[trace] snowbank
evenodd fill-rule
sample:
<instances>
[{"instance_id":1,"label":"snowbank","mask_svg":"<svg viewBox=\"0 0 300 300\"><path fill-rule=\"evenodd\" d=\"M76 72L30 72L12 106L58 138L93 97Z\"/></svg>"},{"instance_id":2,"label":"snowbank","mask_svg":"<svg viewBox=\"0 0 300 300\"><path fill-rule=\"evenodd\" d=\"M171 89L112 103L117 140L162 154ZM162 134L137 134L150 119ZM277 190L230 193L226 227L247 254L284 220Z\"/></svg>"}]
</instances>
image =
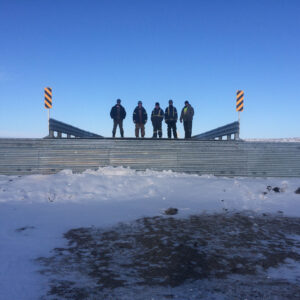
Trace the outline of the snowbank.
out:
<instances>
[{"instance_id":1,"label":"snowbank","mask_svg":"<svg viewBox=\"0 0 300 300\"><path fill-rule=\"evenodd\" d=\"M98 205L118 205L122 211L122 216L129 214L138 207L141 214L148 213L158 214L165 208L172 206L178 207L182 213L186 213L219 211L223 209L230 209L275 212L281 209L286 215L300 216L300 197L293 192L300 186L300 180L296 178L287 179L281 178L221 178L208 175L202 176L183 174L167 171L162 172L150 171L139 172L126 168L105 167L95 171L88 170L81 174L73 174L71 170L65 170L57 174L51 175L11 176L0 176L0 203L12 204L17 202L23 205L28 204L44 204L53 206L75 204L85 205L89 204ZM267 186L278 187L280 192L268 191Z\"/></svg>"}]
</instances>

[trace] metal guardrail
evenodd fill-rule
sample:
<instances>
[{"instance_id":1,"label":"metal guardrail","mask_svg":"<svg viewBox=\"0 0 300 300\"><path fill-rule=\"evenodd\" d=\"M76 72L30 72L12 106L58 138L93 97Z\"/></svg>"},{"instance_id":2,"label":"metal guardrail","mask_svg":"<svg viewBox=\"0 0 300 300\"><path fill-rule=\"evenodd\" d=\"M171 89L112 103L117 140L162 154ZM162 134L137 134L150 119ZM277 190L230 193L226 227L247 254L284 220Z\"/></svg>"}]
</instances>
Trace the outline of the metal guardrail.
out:
<instances>
[{"instance_id":1,"label":"metal guardrail","mask_svg":"<svg viewBox=\"0 0 300 300\"><path fill-rule=\"evenodd\" d=\"M225 136L227 137L227 140L231 140L232 135L234 135L234 140L238 140L239 138L239 122L236 121L236 122L231 123L224 126L219 127L213 130L208 131L204 133L196 135L192 137L193 139L208 140L212 140L217 139L222 140L224 135Z\"/></svg>"},{"instance_id":2,"label":"metal guardrail","mask_svg":"<svg viewBox=\"0 0 300 300\"><path fill-rule=\"evenodd\" d=\"M55 137L54 133L57 132L57 138L62 138L62 134L66 134L68 139L69 138L73 137L71 136L78 138L103 138L102 136L86 131L83 130L65 123L58 121L54 119L50 118L49 123L49 136L45 137L47 138L55 138Z\"/></svg>"},{"instance_id":3,"label":"metal guardrail","mask_svg":"<svg viewBox=\"0 0 300 300\"><path fill-rule=\"evenodd\" d=\"M202 174L210 174L218 176L283 177L300 177L300 142L291 143L285 142L280 143L270 142L221 141L217 140L208 141L192 139L188 140L116 139L105 139L0 139L0 174L7 175L46 174L56 173L64 169L70 169L77 173L89 169L95 170L102 166L123 166L138 170L150 169L159 171L168 170L179 172Z\"/></svg>"}]
</instances>

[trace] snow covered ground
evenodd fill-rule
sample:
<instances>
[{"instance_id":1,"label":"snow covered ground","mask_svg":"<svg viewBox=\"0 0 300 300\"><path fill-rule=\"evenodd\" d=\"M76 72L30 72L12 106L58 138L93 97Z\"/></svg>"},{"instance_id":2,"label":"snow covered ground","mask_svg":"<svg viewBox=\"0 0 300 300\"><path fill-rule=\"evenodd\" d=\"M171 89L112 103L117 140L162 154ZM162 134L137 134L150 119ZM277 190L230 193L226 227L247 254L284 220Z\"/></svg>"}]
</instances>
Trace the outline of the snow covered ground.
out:
<instances>
[{"instance_id":1,"label":"snow covered ground","mask_svg":"<svg viewBox=\"0 0 300 300\"><path fill-rule=\"evenodd\" d=\"M300 142L300 138L298 137L294 137L296 138L282 138L272 139L268 138L270 139L256 138L252 138L250 139L251 138L242 139L249 142Z\"/></svg>"},{"instance_id":2,"label":"snow covered ground","mask_svg":"<svg viewBox=\"0 0 300 300\"><path fill-rule=\"evenodd\" d=\"M211 244L205 240L206 246L220 247L224 241L224 237L217 234L231 222L227 235L230 241L234 235L231 224L236 224L238 230L247 227L247 234L258 232L255 226L261 227L271 235L274 227L282 236L283 246L275 239L267 240L278 257L282 253L292 253L283 258L284 263L270 265L255 278L268 290L270 286L261 278L263 273L270 280L276 280L288 288L290 284L293 288L300 284L300 264L298 258L300 254L300 234L299 230L300 206L300 194L294 192L300 187L300 178L218 178L210 175L202 176L174 173L169 171L161 172L150 171L138 172L130 169L106 167L95 171L87 171L81 174L73 174L69 169L54 175L0 176L0 299L6 300L15 299L65 299L56 287L49 295L50 283L57 269L57 277L70 276L70 269L60 269L58 263L63 264L57 257L62 257L74 262L70 249L70 241L79 245L72 230L82 228L79 232L88 239L106 235L113 230L123 242L129 229L133 228L136 234L130 238L131 243L140 235L135 229L140 227L137 219L143 220L142 230L149 233L148 220L155 223L150 231L159 228L166 227L172 231L172 220L177 220L176 230L192 224L191 214L199 217L196 222L214 224L214 220L218 220L214 239L212 227L207 228L205 232L180 231L177 235L190 236L196 239L202 239L201 234L210 235L210 241L222 240L221 244ZM243 276L238 272L223 279L217 276L208 278L196 278L198 281L188 280L182 285L150 287L140 289L117 285L114 299L200 299L229 299L243 292L247 299L254 299L255 295L249 286L253 279L250 271ZM80 277L79 266L71 279L92 286L97 284L86 276ZM224 292L224 283L231 285L238 280L242 289ZM178 208L178 213L174 218L166 217L163 212L170 207ZM174 233L168 235L172 245L176 245ZM122 253L107 247L108 252L118 256ZM109 241L103 241L98 246L108 247ZM78 293L78 299L88 299L85 295ZM227 259L230 252L223 252L223 259ZM238 248L248 255L252 255L244 248ZM264 241L261 236L259 247L263 247ZM89 299L101 299L99 295ZM279 244L285 251L277 249ZM280 224L286 224L284 228L280 228ZM79 248L75 251L88 251ZM130 252L123 251L125 256ZM95 254L87 253L89 257ZM240 263L236 268L242 268ZM134 245L141 245L134 241ZM49 272L44 271L47 266ZM205 283L205 289L201 288Z\"/></svg>"}]
</instances>

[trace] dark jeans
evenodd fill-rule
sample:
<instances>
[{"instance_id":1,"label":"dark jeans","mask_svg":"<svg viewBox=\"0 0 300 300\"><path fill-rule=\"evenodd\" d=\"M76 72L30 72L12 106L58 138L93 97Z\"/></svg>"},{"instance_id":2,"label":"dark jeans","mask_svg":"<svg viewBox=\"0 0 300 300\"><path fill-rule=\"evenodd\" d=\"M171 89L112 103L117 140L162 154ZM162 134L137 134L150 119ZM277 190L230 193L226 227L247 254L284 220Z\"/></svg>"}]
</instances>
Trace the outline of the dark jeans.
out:
<instances>
[{"instance_id":1,"label":"dark jeans","mask_svg":"<svg viewBox=\"0 0 300 300\"><path fill-rule=\"evenodd\" d=\"M176 121L168 121L167 124L168 128L167 129L168 134L168 138L171 138L171 131L172 129L173 133L174 138L177 138L177 134Z\"/></svg>"},{"instance_id":2,"label":"dark jeans","mask_svg":"<svg viewBox=\"0 0 300 300\"><path fill-rule=\"evenodd\" d=\"M113 132L112 130L113 137L115 137L117 126L119 126L121 137L124 137L123 122L123 120L118 120L114 119Z\"/></svg>"},{"instance_id":3,"label":"dark jeans","mask_svg":"<svg viewBox=\"0 0 300 300\"><path fill-rule=\"evenodd\" d=\"M153 137L156 138L157 138L157 133L158 135L161 139L162 135L162 120L155 120L152 122L153 128Z\"/></svg>"},{"instance_id":4,"label":"dark jeans","mask_svg":"<svg viewBox=\"0 0 300 300\"><path fill-rule=\"evenodd\" d=\"M192 121L184 121L183 124L184 124L185 136L186 139L191 138L192 132Z\"/></svg>"}]
</instances>

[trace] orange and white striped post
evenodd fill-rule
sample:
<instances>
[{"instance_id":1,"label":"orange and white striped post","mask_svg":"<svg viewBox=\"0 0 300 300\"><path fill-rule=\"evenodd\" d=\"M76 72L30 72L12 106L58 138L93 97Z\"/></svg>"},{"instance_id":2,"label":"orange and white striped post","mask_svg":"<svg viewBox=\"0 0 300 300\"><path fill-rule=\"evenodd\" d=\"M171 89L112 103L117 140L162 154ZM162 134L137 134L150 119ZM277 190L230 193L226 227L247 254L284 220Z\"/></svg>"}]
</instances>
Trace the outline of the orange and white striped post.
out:
<instances>
[{"instance_id":1,"label":"orange and white striped post","mask_svg":"<svg viewBox=\"0 0 300 300\"><path fill-rule=\"evenodd\" d=\"M52 107L52 88L48 87L47 87L45 88L44 89L44 104L46 109L48 109L48 129L50 130L49 126L50 114L50 110Z\"/></svg>"},{"instance_id":2,"label":"orange and white striped post","mask_svg":"<svg viewBox=\"0 0 300 300\"><path fill-rule=\"evenodd\" d=\"M242 90L238 90L236 94L236 111L238 111L238 116L239 128L240 126L240 114L244 109L244 91Z\"/></svg>"}]
</instances>

